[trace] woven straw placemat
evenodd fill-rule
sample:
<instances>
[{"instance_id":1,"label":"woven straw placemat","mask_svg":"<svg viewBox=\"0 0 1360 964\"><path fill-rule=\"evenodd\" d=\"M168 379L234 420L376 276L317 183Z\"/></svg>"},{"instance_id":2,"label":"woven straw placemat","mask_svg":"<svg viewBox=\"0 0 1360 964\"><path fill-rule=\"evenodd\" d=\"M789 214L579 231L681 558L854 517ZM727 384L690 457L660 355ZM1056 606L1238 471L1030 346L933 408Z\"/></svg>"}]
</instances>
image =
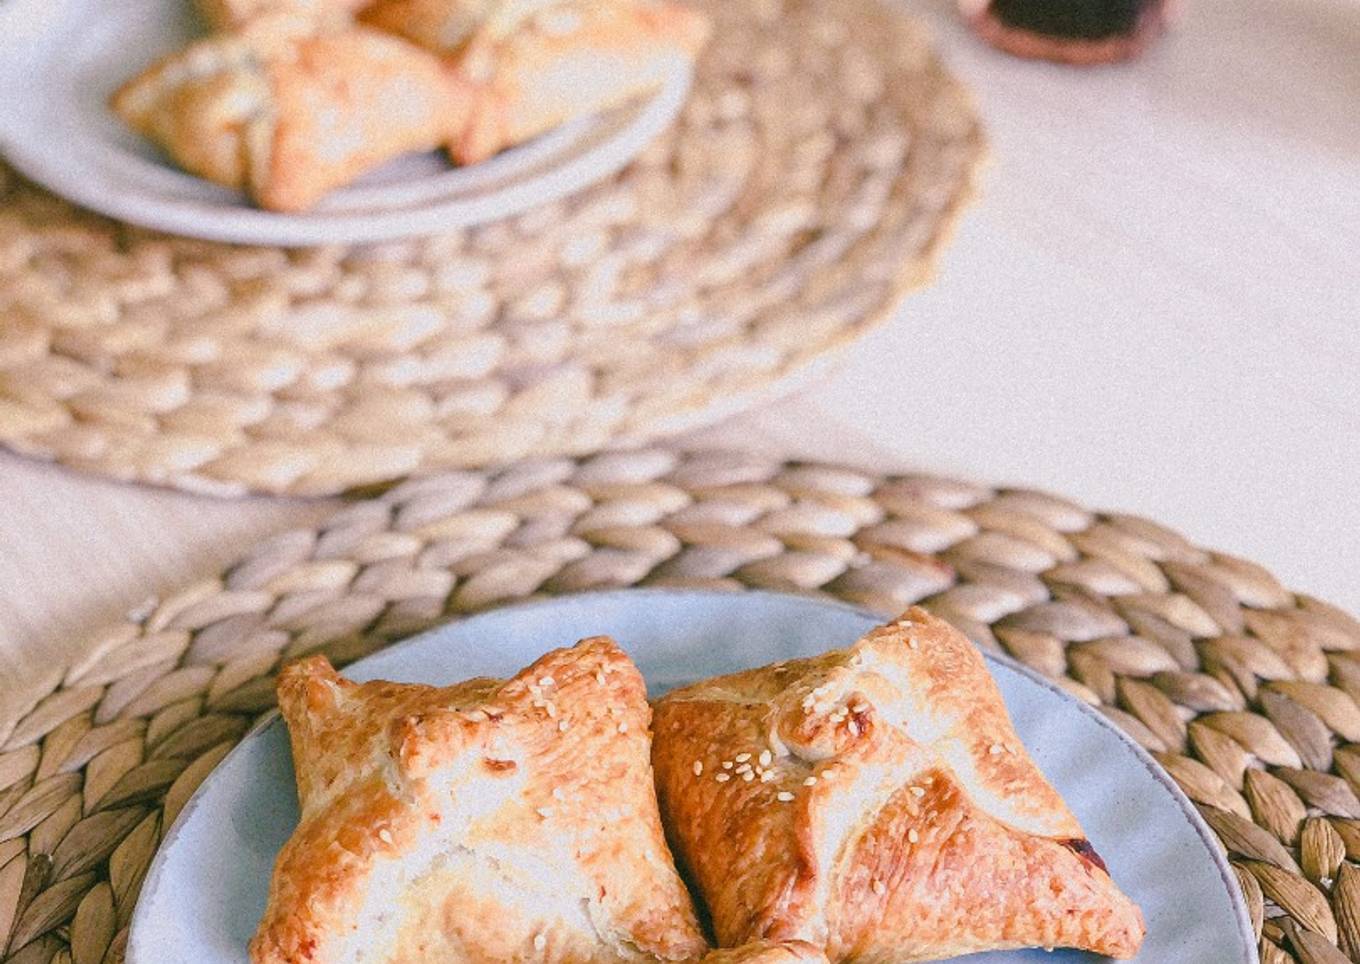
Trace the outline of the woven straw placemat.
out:
<instances>
[{"instance_id":1,"label":"woven straw placemat","mask_svg":"<svg viewBox=\"0 0 1360 964\"><path fill-rule=\"evenodd\" d=\"M1096 513L1051 495L917 476L884 477L850 469L723 454L641 450L593 457L526 462L501 472L455 472L417 480L345 508L319 529L289 532L271 539L225 572L140 607L92 638L81 662L34 685L26 710L0 722L0 955L13 962L118 960L140 883L160 837L200 781L273 701L272 675L282 661L316 649L343 663L444 619L533 596L633 585L761 587L831 596L890 614L918 601L963 627L980 645L1005 651L1100 709L1154 754L1202 810L1232 856L1267 961L1337 962L1360 955L1360 745L1360 622L1319 600L1288 592L1260 566L1194 546L1156 523L1123 515Z\"/></svg>"},{"instance_id":2,"label":"woven straw placemat","mask_svg":"<svg viewBox=\"0 0 1360 964\"><path fill-rule=\"evenodd\" d=\"M696 0L718 23L681 122L624 173L567 200L491 226L400 244L291 250L232 246L163 236L77 210L0 166L0 444L102 475L203 491L325 494L432 470L506 464L529 454L579 454L692 426L773 385L888 315L906 291L926 279L935 253L971 187L983 144L970 98L939 64L920 25L874 0Z\"/></svg>"}]
</instances>

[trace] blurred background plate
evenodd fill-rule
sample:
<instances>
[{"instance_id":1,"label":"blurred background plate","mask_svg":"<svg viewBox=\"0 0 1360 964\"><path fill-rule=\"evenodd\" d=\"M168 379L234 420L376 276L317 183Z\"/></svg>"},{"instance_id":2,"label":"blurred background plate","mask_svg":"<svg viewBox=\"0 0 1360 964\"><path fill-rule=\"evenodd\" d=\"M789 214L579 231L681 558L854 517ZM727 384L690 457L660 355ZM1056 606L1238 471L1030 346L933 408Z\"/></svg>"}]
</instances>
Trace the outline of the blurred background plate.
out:
<instances>
[{"instance_id":1,"label":"blurred background plate","mask_svg":"<svg viewBox=\"0 0 1360 964\"><path fill-rule=\"evenodd\" d=\"M1161 964L1242 964L1257 960L1250 923L1223 853L1188 800L1149 756L1099 714L1033 674L986 653L1020 736L1045 774L1062 794L1123 889L1143 908L1149 933L1139 960ZM613 635L641 667L653 696L694 680L849 645L882 619L842 605L777 594L658 590L628 590L586 594L501 609L440 628L353 664L346 673L359 681L378 678L446 685L472 676L510 676L548 650L602 632ZM276 717L252 734L218 766L170 829L148 873L132 923L127 959L130 964L194 961L209 964L246 962L245 945L260 919L275 855L297 823L296 797L286 730ZM1096 959L1082 952L1029 950L969 956L976 964L1075 964Z\"/></svg>"},{"instance_id":2,"label":"blurred background plate","mask_svg":"<svg viewBox=\"0 0 1360 964\"><path fill-rule=\"evenodd\" d=\"M108 107L109 94L159 57L180 48L204 32L189 3L182 0L10 0L0 5L0 33L9 41L0 68L0 151L21 173L67 199L111 217L176 234L219 241L292 246L367 242L421 236L497 220L557 199L610 176L632 160L677 117L689 89L692 72L689 62L676 58L660 91L603 115L576 121L480 164L461 169L451 167L441 151L406 155L333 192L307 214L283 214L257 209L241 194L181 171L145 139L128 129Z\"/></svg>"},{"instance_id":3,"label":"blurred background plate","mask_svg":"<svg viewBox=\"0 0 1360 964\"><path fill-rule=\"evenodd\" d=\"M905 294L923 283L972 187L984 145L968 92L942 67L922 26L877 0L790 0L785 6L693 0L716 25L678 119L619 173L561 199L487 224L382 244L246 248L148 232L71 205L0 162L0 314L13 323L0 340L0 444L103 475L225 495L254 491L318 496L437 470L505 464L530 455L579 454L690 428L789 389L792 380L886 319Z\"/></svg>"}]
</instances>

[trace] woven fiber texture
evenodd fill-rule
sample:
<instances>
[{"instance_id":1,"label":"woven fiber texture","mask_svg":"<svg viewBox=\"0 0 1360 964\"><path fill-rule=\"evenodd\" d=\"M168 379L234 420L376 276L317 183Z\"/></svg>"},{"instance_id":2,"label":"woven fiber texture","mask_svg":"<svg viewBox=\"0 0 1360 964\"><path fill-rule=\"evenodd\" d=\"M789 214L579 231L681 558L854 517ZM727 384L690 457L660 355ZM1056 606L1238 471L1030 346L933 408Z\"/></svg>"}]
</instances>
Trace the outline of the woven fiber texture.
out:
<instances>
[{"instance_id":1,"label":"woven fiber texture","mask_svg":"<svg viewBox=\"0 0 1360 964\"><path fill-rule=\"evenodd\" d=\"M759 394L890 314L906 291L926 280L935 253L970 189L984 147L968 94L940 66L921 27L873 0L699 0L718 24L682 120L625 172L570 199L482 228L399 244L293 250L228 246L155 234L79 211L0 166L0 442L21 452L108 476L222 494L246 492L326 494L433 470L506 464L529 454L579 454L692 426Z\"/></svg>"},{"instance_id":2,"label":"woven fiber texture","mask_svg":"<svg viewBox=\"0 0 1360 964\"><path fill-rule=\"evenodd\" d=\"M11 962L119 961L140 883L162 834L200 781L273 702L273 676L281 662L318 649L344 663L439 621L536 596L636 585L770 588L835 597L891 615L917 601L958 624L981 646L1006 652L1100 709L1155 755L1201 809L1231 855L1268 963L1360 961L1360 707L1360 622L1321 601L1289 592L1253 563L1200 549L1153 521L1093 512L1051 495L917 476L884 477L835 466L796 464L732 454L640 450L573 460L530 461L500 472L454 472L405 483L380 497L353 503L317 530L290 531L262 545L225 572L148 603L91 638L82 662L34 684L26 710L0 722L0 956Z\"/></svg>"}]
</instances>

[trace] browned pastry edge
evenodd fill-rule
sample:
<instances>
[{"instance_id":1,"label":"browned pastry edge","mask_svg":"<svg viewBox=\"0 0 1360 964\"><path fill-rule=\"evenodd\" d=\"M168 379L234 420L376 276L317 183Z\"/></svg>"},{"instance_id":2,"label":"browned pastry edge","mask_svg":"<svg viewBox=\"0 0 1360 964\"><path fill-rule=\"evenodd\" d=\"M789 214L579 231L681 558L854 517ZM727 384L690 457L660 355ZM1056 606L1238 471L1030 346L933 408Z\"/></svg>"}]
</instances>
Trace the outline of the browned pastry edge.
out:
<instances>
[{"instance_id":1,"label":"browned pastry edge","mask_svg":"<svg viewBox=\"0 0 1360 964\"><path fill-rule=\"evenodd\" d=\"M823 950L805 941L757 941L735 948L713 950L703 958L701 964L801 964L827 964L827 957Z\"/></svg>"},{"instance_id":2,"label":"browned pastry edge","mask_svg":"<svg viewBox=\"0 0 1360 964\"><path fill-rule=\"evenodd\" d=\"M184 170L224 186L245 191L263 208L284 212L306 211L328 193L400 154L435 148L464 125L469 103L437 57L406 40L364 25L320 23L300 14L276 13L259 17L239 28L208 36L162 58L120 87L110 98L111 108L138 132L160 146Z\"/></svg>"},{"instance_id":3,"label":"browned pastry edge","mask_svg":"<svg viewBox=\"0 0 1360 964\"><path fill-rule=\"evenodd\" d=\"M212 30L228 30L238 28L258 17L281 13L297 14L336 24L343 24L370 0L194 0L194 4L201 20Z\"/></svg>"},{"instance_id":4,"label":"browned pastry edge","mask_svg":"<svg viewBox=\"0 0 1360 964\"><path fill-rule=\"evenodd\" d=\"M1135 954L1145 932L1141 914L1113 883L1073 816L1033 763L1015 733L998 690L975 647L949 624L915 608L846 649L704 681L675 691L656 702L653 757L664 822L676 856L688 871L711 916L716 937L726 947L757 939L806 940L825 947L833 961L924 960L977 951L1032 946L1072 946L1123 958Z\"/></svg>"},{"instance_id":5,"label":"browned pastry edge","mask_svg":"<svg viewBox=\"0 0 1360 964\"><path fill-rule=\"evenodd\" d=\"M277 857L264 916L250 949L254 964L338 964L352 960L358 949L387 964L418 964L430 960L533 960L571 964L696 960L708 947L663 838L649 761L650 713L640 672L612 640L599 636L547 654L509 680L473 679L445 688L378 681L360 684L341 678L322 656L286 666L278 681L279 704L292 742L301 809L299 826Z\"/></svg>"}]
</instances>

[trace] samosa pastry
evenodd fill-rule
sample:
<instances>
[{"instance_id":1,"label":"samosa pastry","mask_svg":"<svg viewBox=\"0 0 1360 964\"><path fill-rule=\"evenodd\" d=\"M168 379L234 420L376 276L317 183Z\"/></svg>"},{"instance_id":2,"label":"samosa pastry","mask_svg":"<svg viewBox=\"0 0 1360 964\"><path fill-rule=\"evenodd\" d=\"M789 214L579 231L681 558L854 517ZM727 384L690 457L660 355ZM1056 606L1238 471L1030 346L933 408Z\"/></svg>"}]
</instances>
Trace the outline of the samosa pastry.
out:
<instances>
[{"instance_id":1,"label":"samosa pastry","mask_svg":"<svg viewBox=\"0 0 1360 964\"><path fill-rule=\"evenodd\" d=\"M508 681L479 678L446 688L381 682L358 684L342 679L320 656L287 667L278 682L280 708L289 727L301 807L301 823L278 856L263 920L250 948L253 964L424 964L430 962L532 961L577 964L695 960L707 951L690 900L663 840L648 757L650 713L641 676L625 654L608 638L594 638L548 654Z\"/></svg>"},{"instance_id":2,"label":"samosa pastry","mask_svg":"<svg viewBox=\"0 0 1360 964\"><path fill-rule=\"evenodd\" d=\"M1014 731L998 690L975 647L951 626L916 607L849 648L710 680L672 692L656 704L653 756L664 823L680 864L691 875L723 947L759 940L803 940L825 949L831 962L921 961L995 949L1066 946L1126 959L1137 952L1145 930L1140 911L1115 885L1072 814L1035 766Z\"/></svg>"},{"instance_id":3,"label":"samosa pastry","mask_svg":"<svg viewBox=\"0 0 1360 964\"><path fill-rule=\"evenodd\" d=\"M161 146L185 170L219 184L247 192L260 206L280 212L308 209L331 190L407 151L433 149L464 126L467 105L436 57L400 39L363 26L320 30L308 18L284 14L258 19L239 31L214 35L160 61L114 94L113 108L129 125Z\"/></svg>"},{"instance_id":4,"label":"samosa pastry","mask_svg":"<svg viewBox=\"0 0 1360 964\"><path fill-rule=\"evenodd\" d=\"M572 120L613 108L661 86L678 59L694 59L707 40L709 25L704 15L677 4L618 0L562 0L544 6L508 33L484 24L468 40L450 64L472 105L467 124L449 144L450 155L457 164L473 164Z\"/></svg>"}]
</instances>

